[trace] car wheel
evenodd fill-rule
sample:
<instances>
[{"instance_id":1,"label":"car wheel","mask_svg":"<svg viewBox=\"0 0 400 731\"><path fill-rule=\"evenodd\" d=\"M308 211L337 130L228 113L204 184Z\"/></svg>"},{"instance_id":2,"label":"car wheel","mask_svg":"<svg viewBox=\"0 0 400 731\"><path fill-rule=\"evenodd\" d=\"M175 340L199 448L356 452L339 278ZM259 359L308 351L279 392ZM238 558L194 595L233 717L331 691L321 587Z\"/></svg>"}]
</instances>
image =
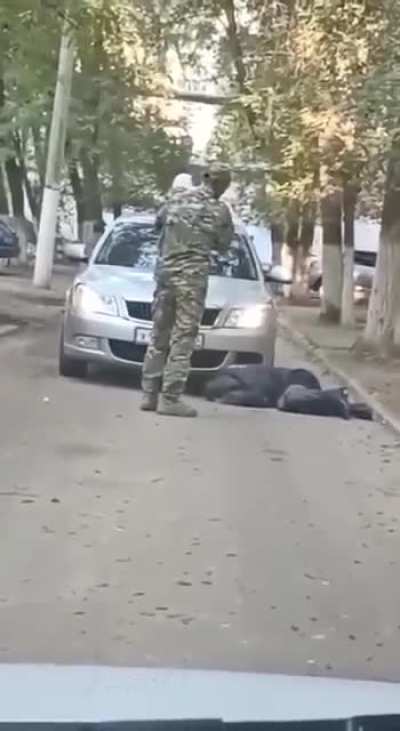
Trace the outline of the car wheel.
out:
<instances>
[{"instance_id":1,"label":"car wheel","mask_svg":"<svg viewBox=\"0 0 400 731\"><path fill-rule=\"evenodd\" d=\"M65 353L64 342L64 331L62 330L60 341L59 354L59 374L64 377L73 378L86 378L88 371L88 364L86 361L70 357Z\"/></svg>"}]
</instances>

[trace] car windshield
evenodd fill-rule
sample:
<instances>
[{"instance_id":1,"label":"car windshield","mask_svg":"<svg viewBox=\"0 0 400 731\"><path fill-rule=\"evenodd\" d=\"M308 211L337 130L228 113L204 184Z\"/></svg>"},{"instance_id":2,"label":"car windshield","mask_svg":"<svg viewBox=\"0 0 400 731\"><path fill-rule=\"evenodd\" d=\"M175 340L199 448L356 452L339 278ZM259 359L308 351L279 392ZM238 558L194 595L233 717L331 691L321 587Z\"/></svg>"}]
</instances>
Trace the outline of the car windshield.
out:
<instances>
[{"instance_id":1,"label":"car windshield","mask_svg":"<svg viewBox=\"0 0 400 731\"><path fill-rule=\"evenodd\" d=\"M95 263L133 268L136 272L154 272L157 257L159 237L152 224L142 224L130 222L123 222L115 225L105 241L95 260ZM257 280L257 270L253 256L244 237L235 235L228 253L222 256L216 252L212 252L210 264L210 274L219 277L249 280Z\"/></svg>"},{"instance_id":2,"label":"car windshield","mask_svg":"<svg viewBox=\"0 0 400 731\"><path fill-rule=\"evenodd\" d=\"M143 223L123 222L115 225L107 237L95 260L95 264L104 264L108 265L133 268L140 272L150 272L154 270L155 264L157 258L158 242L159 237L152 223L142 224Z\"/></svg>"}]
</instances>

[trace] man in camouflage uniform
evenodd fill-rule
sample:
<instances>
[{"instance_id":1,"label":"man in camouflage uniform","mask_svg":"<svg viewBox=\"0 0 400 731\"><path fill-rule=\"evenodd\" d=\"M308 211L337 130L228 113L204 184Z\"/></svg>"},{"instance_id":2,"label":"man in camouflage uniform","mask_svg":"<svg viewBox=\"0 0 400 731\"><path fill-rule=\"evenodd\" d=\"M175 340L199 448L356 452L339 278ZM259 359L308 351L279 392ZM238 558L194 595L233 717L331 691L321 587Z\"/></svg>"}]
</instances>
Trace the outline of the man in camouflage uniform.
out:
<instances>
[{"instance_id":1,"label":"man in camouflage uniform","mask_svg":"<svg viewBox=\"0 0 400 731\"><path fill-rule=\"evenodd\" d=\"M229 209L219 198L229 186L231 179L228 167L221 164L212 164L206 172L203 184L196 188L176 190L160 213L162 228L159 259L156 269L156 287L153 304L153 322L152 341L147 351L143 371L143 393L142 410L153 411L158 409L158 413L175 416L194 417L198 413L181 399L189 374L191 358L203 313L207 290L210 253L215 250L221 253L228 251L234 233L232 219ZM158 400L161 383L162 391L159 405Z\"/></svg>"},{"instance_id":2,"label":"man in camouflage uniform","mask_svg":"<svg viewBox=\"0 0 400 731\"><path fill-rule=\"evenodd\" d=\"M159 255L155 275L156 282L157 278L158 267L161 267L162 263L163 238L165 231L165 226L168 209L168 203L173 196L178 196L188 190L192 189L193 185L192 176L185 173L183 173L176 175L167 197L167 202L159 210L156 217L155 226L155 230L160 233L159 246Z\"/></svg>"}]
</instances>

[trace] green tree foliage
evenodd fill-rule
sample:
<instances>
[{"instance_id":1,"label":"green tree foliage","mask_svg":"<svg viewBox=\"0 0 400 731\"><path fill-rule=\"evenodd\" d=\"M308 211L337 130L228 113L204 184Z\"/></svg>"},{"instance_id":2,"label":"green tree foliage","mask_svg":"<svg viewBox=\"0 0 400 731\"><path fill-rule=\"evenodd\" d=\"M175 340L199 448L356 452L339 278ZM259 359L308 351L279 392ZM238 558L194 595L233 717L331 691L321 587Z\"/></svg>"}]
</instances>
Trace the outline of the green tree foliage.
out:
<instances>
[{"instance_id":1,"label":"green tree foliage","mask_svg":"<svg viewBox=\"0 0 400 731\"><path fill-rule=\"evenodd\" d=\"M137 204L155 202L166 191L175 172L185 167L191 153L183 119L174 117L164 99L152 102L142 96L143 90L162 94L167 82L161 63L163 39L157 19L157 2L129 2L125 0L77 0L71 3L48 0L8 0L0 6L1 57L0 69L0 163L6 166L10 185L16 179L19 194L25 187L34 215L39 214L41 188L44 181L47 140L51 115L61 28L66 19L73 25L78 47L66 153L73 191L76 198L80 222L100 218L104 204L118 207L125 202Z\"/></svg>"},{"instance_id":2,"label":"green tree foliage","mask_svg":"<svg viewBox=\"0 0 400 731\"><path fill-rule=\"evenodd\" d=\"M197 15L192 0L180 4L180 21L194 22L196 38L208 37L216 50L218 71L238 96L238 103L225 109L213 148L235 160L262 160L267 170L265 185L270 201L267 205L260 194L257 199L263 210L281 220L286 217L286 241L293 249L310 243L310 214L320 202L325 241L332 251L336 248L336 265L327 269L324 274L327 291L333 269L337 272L336 281L330 283L334 300L328 314L339 317L341 305L341 225L344 198L348 233L355 214L348 209L358 203L364 214L380 216L385 170L390 157L391 139L398 126L398 54L399 4L392 0L377 3L367 0L233 0L202 0Z\"/></svg>"}]
</instances>

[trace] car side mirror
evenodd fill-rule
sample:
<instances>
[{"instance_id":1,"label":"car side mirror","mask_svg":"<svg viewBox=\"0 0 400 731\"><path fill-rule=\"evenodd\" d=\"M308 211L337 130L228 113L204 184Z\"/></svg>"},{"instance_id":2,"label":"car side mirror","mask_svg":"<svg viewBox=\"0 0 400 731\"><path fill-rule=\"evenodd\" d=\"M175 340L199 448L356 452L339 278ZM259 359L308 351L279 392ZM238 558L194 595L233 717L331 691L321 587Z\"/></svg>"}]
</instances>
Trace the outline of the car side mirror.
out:
<instances>
[{"instance_id":1,"label":"car side mirror","mask_svg":"<svg viewBox=\"0 0 400 731\"><path fill-rule=\"evenodd\" d=\"M290 274L286 268L280 265L264 265L263 268L264 280L269 283L286 284L292 284L292 278Z\"/></svg>"}]
</instances>

